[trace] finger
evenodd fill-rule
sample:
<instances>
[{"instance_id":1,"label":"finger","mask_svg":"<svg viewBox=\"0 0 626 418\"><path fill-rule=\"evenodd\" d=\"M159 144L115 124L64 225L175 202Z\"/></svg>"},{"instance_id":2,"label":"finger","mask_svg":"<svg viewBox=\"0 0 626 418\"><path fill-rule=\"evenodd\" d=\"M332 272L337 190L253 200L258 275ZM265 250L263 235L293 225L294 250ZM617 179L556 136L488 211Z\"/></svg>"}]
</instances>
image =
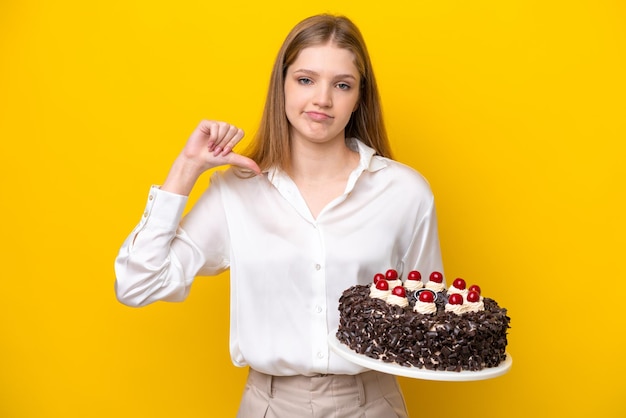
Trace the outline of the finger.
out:
<instances>
[{"instance_id":1,"label":"finger","mask_svg":"<svg viewBox=\"0 0 626 418\"><path fill-rule=\"evenodd\" d=\"M226 155L233 150L234 147L241 141L245 134L243 130L238 128L234 127L234 131L232 132L232 136L224 146L223 150L221 154L221 155L225 156Z\"/></svg>"},{"instance_id":2,"label":"finger","mask_svg":"<svg viewBox=\"0 0 626 418\"><path fill-rule=\"evenodd\" d=\"M244 134L242 130L233 125L227 124L220 126L220 130L219 139L215 144L213 151L214 155L216 156L220 155L224 156L229 153L237 142L242 138Z\"/></svg>"},{"instance_id":3,"label":"finger","mask_svg":"<svg viewBox=\"0 0 626 418\"><path fill-rule=\"evenodd\" d=\"M213 150L217 141L219 137L219 124L215 121L211 121L205 120L200 123L200 129L202 133L207 139L207 146L209 151Z\"/></svg>"},{"instance_id":4,"label":"finger","mask_svg":"<svg viewBox=\"0 0 626 418\"><path fill-rule=\"evenodd\" d=\"M221 144L225 135L227 135L230 125L224 122L216 122L214 129L212 133L212 140L210 143L209 151L213 152L214 157L215 156L219 155L223 148Z\"/></svg>"}]
</instances>

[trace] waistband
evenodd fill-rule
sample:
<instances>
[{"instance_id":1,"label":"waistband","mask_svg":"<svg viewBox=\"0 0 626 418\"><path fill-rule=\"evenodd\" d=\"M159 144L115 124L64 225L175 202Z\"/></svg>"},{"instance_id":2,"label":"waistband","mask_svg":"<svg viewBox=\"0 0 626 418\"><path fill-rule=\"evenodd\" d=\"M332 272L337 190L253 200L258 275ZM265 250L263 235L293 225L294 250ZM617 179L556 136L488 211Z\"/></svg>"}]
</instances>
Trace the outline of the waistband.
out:
<instances>
[{"instance_id":1,"label":"waistband","mask_svg":"<svg viewBox=\"0 0 626 418\"><path fill-rule=\"evenodd\" d=\"M362 406L367 402L373 401L382 397L387 393L396 389L397 383L394 376L375 371L369 371L354 375L330 374L321 374L310 376L297 375L293 376L274 376L263 373L250 368L248 379L248 383L256 387L266 393L270 398L274 397L276 391L287 390L292 391L297 390L308 391L314 391L318 388L325 387L331 385L341 385L345 387L353 387L358 394L359 401L359 405Z\"/></svg>"}]
</instances>

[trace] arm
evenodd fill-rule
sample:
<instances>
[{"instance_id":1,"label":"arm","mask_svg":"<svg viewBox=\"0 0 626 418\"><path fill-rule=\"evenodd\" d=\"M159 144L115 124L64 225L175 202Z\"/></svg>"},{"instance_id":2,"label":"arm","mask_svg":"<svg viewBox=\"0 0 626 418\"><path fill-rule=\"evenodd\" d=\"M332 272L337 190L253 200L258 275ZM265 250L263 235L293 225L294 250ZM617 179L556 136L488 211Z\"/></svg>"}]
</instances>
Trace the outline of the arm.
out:
<instances>
[{"instance_id":1,"label":"arm","mask_svg":"<svg viewBox=\"0 0 626 418\"><path fill-rule=\"evenodd\" d=\"M414 230L410 246L403 258L403 263L407 273L411 270L415 269L421 272L423 277L428 277L428 275L434 271L438 271L444 274L439 238L435 204L434 199L431 193L428 198L428 203L423 213L421 213Z\"/></svg>"},{"instance_id":2,"label":"arm","mask_svg":"<svg viewBox=\"0 0 626 418\"><path fill-rule=\"evenodd\" d=\"M199 247L179 225L189 194L200 175L208 169L227 164L238 165L258 173L259 169L254 161L232 152L232 148L243 138L243 131L223 122L202 121L191 135L180 155L176 159L162 187L152 189L141 221L124 242L115 261L116 282L115 287L118 301L130 306L143 306L158 300L171 301L181 301L185 299L195 276L201 268L217 272L227 267L221 259L207 260L204 249ZM216 210L212 219L196 217L206 224L190 223L185 228L200 228L212 233L216 247L223 247L225 238L220 232L220 225L224 224L220 211ZM208 200L202 197L203 205L207 206ZM219 202L210 202L218 209ZM212 232L211 225L216 225Z\"/></svg>"}]
</instances>

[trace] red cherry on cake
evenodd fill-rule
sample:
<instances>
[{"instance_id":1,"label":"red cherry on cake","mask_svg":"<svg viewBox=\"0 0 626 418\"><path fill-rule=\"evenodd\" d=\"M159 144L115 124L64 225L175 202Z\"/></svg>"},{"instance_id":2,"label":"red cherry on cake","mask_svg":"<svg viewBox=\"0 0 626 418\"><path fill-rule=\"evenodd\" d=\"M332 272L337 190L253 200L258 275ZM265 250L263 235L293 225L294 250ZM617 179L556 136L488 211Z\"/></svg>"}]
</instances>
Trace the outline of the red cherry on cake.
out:
<instances>
[{"instance_id":1,"label":"red cherry on cake","mask_svg":"<svg viewBox=\"0 0 626 418\"><path fill-rule=\"evenodd\" d=\"M374 275L373 281L376 285L380 280L384 280L385 278L385 277L382 273L378 273Z\"/></svg>"},{"instance_id":2,"label":"red cherry on cake","mask_svg":"<svg viewBox=\"0 0 626 418\"><path fill-rule=\"evenodd\" d=\"M375 285L377 289L386 291L389 290L389 286L387 281L385 280L379 280Z\"/></svg>"},{"instance_id":3,"label":"red cherry on cake","mask_svg":"<svg viewBox=\"0 0 626 418\"><path fill-rule=\"evenodd\" d=\"M397 271L393 269L390 269L386 271L385 278L388 280L395 280L398 278L398 274Z\"/></svg>"},{"instance_id":4,"label":"red cherry on cake","mask_svg":"<svg viewBox=\"0 0 626 418\"><path fill-rule=\"evenodd\" d=\"M480 299L480 293L473 290L467 294L467 301L470 302L478 302Z\"/></svg>"},{"instance_id":5,"label":"red cherry on cake","mask_svg":"<svg viewBox=\"0 0 626 418\"><path fill-rule=\"evenodd\" d=\"M419 271L413 270L408 273L407 280L413 280L420 281L421 279L421 275Z\"/></svg>"},{"instance_id":6,"label":"red cherry on cake","mask_svg":"<svg viewBox=\"0 0 626 418\"><path fill-rule=\"evenodd\" d=\"M393 294L400 297L406 297L406 293L404 287L402 286L397 286L392 290L392 294Z\"/></svg>"},{"instance_id":7,"label":"red cherry on cake","mask_svg":"<svg viewBox=\"0 0 626 418\"><path fill-rule=\"evenodd\" d=\"M477 285L471 285L468 289L470 292L473 291L477 292L480 296L481 293L481 290L479 286Z\"/></svg>"},{"instance_id":8,"label":"red cherry on cake","mask_svg":"<svg viewBox=\"0 0 626 418\"><path fill-rule=\"evenodd\" d=\"M460 294L458 294L454 293L456 294L451 294L448 299L448 303L452 305L462 305L463 303L463 296Z\"/></svg>"},{"instance_id":9,"label":"red cherry on cake","mask_svg":"<svg viewBox=\"0 0 626 418\"><path fill-rule=\"evenodd\" d=\"M466 284L465 280L461 278L458 278L453 281L453 285L456 289L463 290L466 288Z\"/></svg>"},{"instance_id":10,"label":"red cherry on cake","mask_svg":"<svg viewBox=\"0 0 626 418\"><path fill-rule=\"evenodd\" d=\"M434 302L434 296L432 292L428 291L423 291L419 293L419 301L423 302L430 303Z\"/></svg>"},{"instance_id":11,"label":"red cherry on cake","mask_svg":"<svg viewBox=\"0 0 626 418\"><path fill-rule=\"evenodd\" d=\"M436 271L431 273L429 278L431 282L442 283L443 281L443 277L442 273Z\"/></svg>"}]
</instances>

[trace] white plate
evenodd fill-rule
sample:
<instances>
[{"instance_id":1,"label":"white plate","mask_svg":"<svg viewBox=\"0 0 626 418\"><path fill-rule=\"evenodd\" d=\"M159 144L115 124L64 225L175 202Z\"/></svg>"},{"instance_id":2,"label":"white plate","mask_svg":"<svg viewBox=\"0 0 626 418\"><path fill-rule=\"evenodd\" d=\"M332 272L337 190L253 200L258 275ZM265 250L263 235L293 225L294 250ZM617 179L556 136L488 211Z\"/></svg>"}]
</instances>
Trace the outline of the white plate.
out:
<instances>
[{"instance_id":1,"label":"white plate","mask_svg":"<svg viewBox=\"0 0 626 418\"><path fill-rule=\"evenodd\" d=\"M381 360L374 359L355 352L336 338L336 333L336 329L328 335L329 345L333 351L346 360L367 368L394 375L412 378L429 380L444 381L470 381L490 379L503 375L512 367L512 359L508 351L505 359L499 366L487 368L479 371L462 371L458 372L450 371L435 371L411 367L403 366L393 363L387 363Z\"/></svg>"}]
</instances>

